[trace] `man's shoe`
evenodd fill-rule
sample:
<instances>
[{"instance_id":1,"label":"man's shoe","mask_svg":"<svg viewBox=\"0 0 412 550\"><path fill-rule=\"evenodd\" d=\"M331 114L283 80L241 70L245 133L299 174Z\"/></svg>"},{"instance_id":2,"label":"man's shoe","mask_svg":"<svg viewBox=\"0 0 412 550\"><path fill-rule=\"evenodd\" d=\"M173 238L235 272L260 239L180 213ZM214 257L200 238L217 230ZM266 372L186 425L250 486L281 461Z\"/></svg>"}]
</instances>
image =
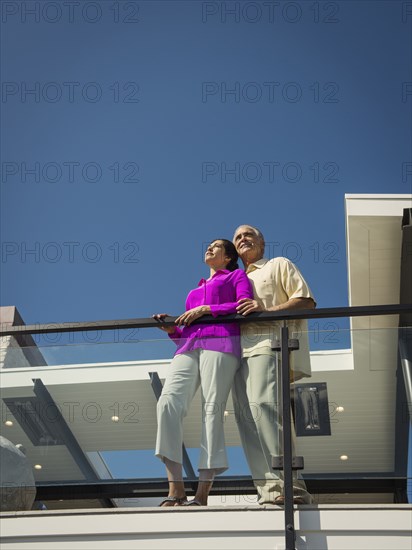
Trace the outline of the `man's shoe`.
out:
<instances>
[{"instance_id":1,"label":"man's shoe","mask_svg":"<svg viewBox=\"0 0 412 550\"><path fill-rule=\"evenodd\" d=\"M285 498L283 495L279 495L275 498L274 503L281 506L283 506L285 503ZM299 505L304 504L305 504L305 502L303 498L298 496L295 496L293 499L293 504Z\"/></svg>"}]
</instances>

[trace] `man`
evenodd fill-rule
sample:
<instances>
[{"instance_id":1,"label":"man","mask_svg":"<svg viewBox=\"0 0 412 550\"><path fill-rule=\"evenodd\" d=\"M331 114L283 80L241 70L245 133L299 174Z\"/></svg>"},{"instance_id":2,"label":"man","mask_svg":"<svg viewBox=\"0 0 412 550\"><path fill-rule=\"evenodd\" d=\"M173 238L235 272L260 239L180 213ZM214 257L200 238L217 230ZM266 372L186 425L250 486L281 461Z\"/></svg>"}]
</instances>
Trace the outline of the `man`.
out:
<instances>
[{"instance_id":1,"label":"man","mask_svg":"<svg viewBox=\"0 0 412 550\"><path fill-rule=\"evenodd\" d=\"M280 339L281 322L249 323L242 326L241 336L242 354L241 366L236 375L232 392L238 425L243 447L259 497L259 504L270 503L283 504L283 472L275 473L271 466L271 455L282 456L282 420L279 399L278 371L280 367L279 353L272 350L275 341ZM261 232L253 226L243 225L236 229L233 241L254 288L254 299L239 299L237 310L239 314L245 315L260 311L277 311L295 309L310 309L316 306L312 293L296 266L285 258L280 257L269 260L264 258L265 241ZM310 375L310 364L306 321L293 321L289 323L291 335L298 331L300 349L290 354L292 371L294 380ZM311 503L312 498L306 490L304 482L294 475L293 487L295 504Z\"/></svg>"}]
</instances>

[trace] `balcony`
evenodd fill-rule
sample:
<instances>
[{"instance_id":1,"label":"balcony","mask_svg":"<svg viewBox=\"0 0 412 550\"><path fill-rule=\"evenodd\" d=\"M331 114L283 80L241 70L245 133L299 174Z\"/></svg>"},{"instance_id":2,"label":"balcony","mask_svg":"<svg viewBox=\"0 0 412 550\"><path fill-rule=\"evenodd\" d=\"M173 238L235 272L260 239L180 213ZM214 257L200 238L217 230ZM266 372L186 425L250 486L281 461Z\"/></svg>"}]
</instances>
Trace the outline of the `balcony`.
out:
<instances>
[{"instance_id":1,"label":"balcony","mask_svg":"<svg viewBox=\"0 0 412 550\"><path fill-rule=\"evenodd\" d=\"M226 547L243 548L250 536L259 537L263 547L284 547L284 509L257 505L253 484L241 449L232 400L224 408L215 403L210 413L222 415L231 469L216 479L208 509L154 509L168 489L163 466L154 456L156 425L156 381L163 382L175 345L154 327L153 320L138 320L17 328L3 331L1 382L2 412L1 435L22 446L34 469L37 492L35 507L42 510L3 513L4 548L23 540L15 519L19 517L37 542L46 548L50 538L33 536L40 523L57 530L61 541L79 537L83 544L102 548L114 528L117 540L138 541L142 548L166 530L173 546L209 548L214 537L228 539ZM293 417L297 432L296 455L304 457L304 469L301 474L314 498L314 504L291 509L296 529L296 548L392 548L395 535L401 548L409 548L411 484L410 452L408 469L408 444L410 433L407 360L412 340L411 327L398 327L400 316L411 310L406 306L374 306L367 308L339 308L301 313L310 318L308 334L293 333L293 315L272 315L280 323L287 318L291 339L310 342L312 376L292 384ZM184 431L188 460L185 465L187 494L193 494L201 424L201 403L198 393L185 420ZM367 531L370 545L377 536L381 546L356 546L359 536L364 542ZM240 512L247 513L248 525L239 527ZM188 513L200 513L190 517L191 530L187 531ZM204 535L205 520L212 529ZM345 533L337 534L339 523ZM204 546L198 545L200 532ZM255 314L263 319L269 314Z\"/></svg>"}]
</instances>

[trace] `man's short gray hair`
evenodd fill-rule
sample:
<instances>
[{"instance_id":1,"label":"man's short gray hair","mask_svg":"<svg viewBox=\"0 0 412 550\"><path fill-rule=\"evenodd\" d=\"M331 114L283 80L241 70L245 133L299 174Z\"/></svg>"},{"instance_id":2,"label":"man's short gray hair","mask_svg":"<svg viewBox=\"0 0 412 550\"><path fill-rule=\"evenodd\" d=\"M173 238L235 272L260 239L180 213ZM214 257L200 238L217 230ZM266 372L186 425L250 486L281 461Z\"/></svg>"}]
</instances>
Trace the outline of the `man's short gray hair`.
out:
<instances>
[{"instance_id":1,"label":"man's short gray hair","mask_svg":"<svg viewBox=\"0 0 412 550\"><path fill-rule=\"evenodd\" d=\"M251 225L247 224L240 224L236 229L234 233L235 236L237 232L241 227L248 227L252 229L255 233L257 237L263 241L263 243L265 242L264 237L261 231L257 228Z\"/></svg>"}]
</instances>

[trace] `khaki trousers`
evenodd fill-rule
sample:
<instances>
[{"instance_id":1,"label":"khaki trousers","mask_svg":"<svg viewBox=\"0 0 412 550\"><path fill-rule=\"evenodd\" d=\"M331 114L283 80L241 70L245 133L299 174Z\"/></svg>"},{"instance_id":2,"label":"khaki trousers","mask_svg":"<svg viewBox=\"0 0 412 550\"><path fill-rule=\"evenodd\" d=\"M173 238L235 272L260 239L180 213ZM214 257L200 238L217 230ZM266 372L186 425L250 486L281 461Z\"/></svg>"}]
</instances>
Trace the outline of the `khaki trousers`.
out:
<instances>
[{"instance_id":1,"label":"khaki trousers","mask_svg":"<svg viewBox=\"0 0 412 550\"><path fill-rule=\"evenodd\" d=\"M234 354L199 349L187 353L176 355L172 360L161 395L157 405L158 428L155 454L162 460L167 459L182 464L183 420L187 413L191 402L200 385L201 390L202 412L202 424L201 449L198 469L214 469L216 474L223 473L228 467L224 433L224 413L228 396L233 383L234 376L239 366L239 360Z\"/></svg>"},{"instance_id":2,"label":"khaki trousers","mask_svg":"<svg viewBox=\"0 0 412 550\"><path fill-rule=\"evenodd\" d=\"M271 455L277 456L282 455L282 417L280 407L278 375L280 366L277 356L265 355L258 355L242 359L240 368L236 374L232 392L235 414L245 455L259 496L259 504L273 502L275 498L283 493L283 471L278 471L277 476L271 466ZM303 481L298 479L294 472L294 496L301 496L308 504L312 500ZM292 446L294 455L294 447L295 431L292 423Z\"/></svg>"}]
</instances>

